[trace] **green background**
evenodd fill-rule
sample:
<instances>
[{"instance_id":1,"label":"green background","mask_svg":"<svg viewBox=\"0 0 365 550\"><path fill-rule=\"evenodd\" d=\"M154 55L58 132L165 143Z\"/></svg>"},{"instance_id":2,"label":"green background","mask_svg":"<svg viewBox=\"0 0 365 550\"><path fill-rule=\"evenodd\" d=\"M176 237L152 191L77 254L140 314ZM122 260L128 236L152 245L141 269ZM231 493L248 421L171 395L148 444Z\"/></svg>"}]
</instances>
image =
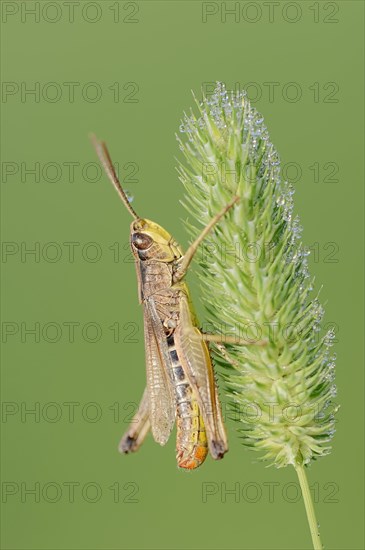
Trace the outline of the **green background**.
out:
<instances>
[{"instance_id":1,"label":"green background","mask_svg":"<svg viewBox=\"0 0 365 550\"><path fill-rule=\"evenodd\" d=\"M59 2L61 17L50 2L38 21L16 2L3 2L2 77L6 84L2 104L3 126L3 246L2 328L18 330L3 345L2 485L3 490L2 543L5 549L311 548L302 500L298 500L294 469L267 469L240 445L233 421L227 421L231 452L218 464L209 459L194 473L178 472L174 456L174 435L164 449L148 439L136 455L124 457L117 453L117 444L145 384L142 313L137 301L135 273L126 248L130 219L105 177L95 173L95 155L87 136L91 130L107 141L114 160L119 163L123 181L137 163L136 183L126 182L139 213L164 225L186 249L187 239L181 220L186 215L178 200L184 195L174 167L178 148L174 138L183 110L192 107L191 88L198 93L203 83L222 79L229 88L248 85L252 99L261 91L255 105L263 114L283 163L292 163L288 176L302 172L296 184L295 206L304 227L304 242L312 247L311 270L326 306L326 322L337 324L337 400L341 405L332 454L312 466L308 473L326 549L364 549L362 534L363 508L363 473L362 251L363 57L363 2L279 2L271 22L266 4L240 2L240 17L223 19L221 2L209 3L216 12L203 23L201 2L96 2L101 18L93 23L96 7L76 2L74 21L70 23L66 3ZM22 96L15 86L31 88L39 82L40 96ZM24 331L37 323L41 330L39 341ZM65 82L80 83L71 102ZM69 261L67 242L76 242L74 262ZM40 258L24 254L24 247L38 247ZM66 323L76 322L74 342L70 341ZM91 83L97 83L102 97L93 102ZM67 414L69 402L77 403L73 423ZM39 162L40 178L24 172ZM71 503L66 483L78 483ZM102 335L92 344L95 333L88 323L96 323ZM40 499L24 491L39 484ZM277 82L274 98L269 96L267 82ZM39 407L39 417L24 414L26 408ZM189 275L196 299L200 299L194 276ZM119 342L109 328L119 322ZM119 102L109 87L119 83ZM67 166L77 163L73 182ZM203 500L204 486L216 493ZM295 103L292 82L302 95ZM115 243L119 243L120 259L114 257ZM90 261L97 249L101 255L99 261ZM320 176L314 178L314 163L318 163ZM235 487L239 494L224 493ZM51 101L58 89L62 96Z\"/></svg>"}]
</instances>

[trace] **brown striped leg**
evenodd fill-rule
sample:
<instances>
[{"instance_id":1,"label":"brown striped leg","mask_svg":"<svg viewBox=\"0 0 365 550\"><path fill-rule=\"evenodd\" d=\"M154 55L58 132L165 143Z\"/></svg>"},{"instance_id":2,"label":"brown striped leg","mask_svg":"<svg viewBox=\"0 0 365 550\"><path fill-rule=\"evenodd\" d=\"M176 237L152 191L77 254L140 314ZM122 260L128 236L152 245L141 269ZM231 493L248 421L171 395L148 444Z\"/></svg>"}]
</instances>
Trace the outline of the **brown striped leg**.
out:
<instances>
[{"instance_id":1,"label":"brown striped leg","mask_svg":"<svg viewBox=\"0 0 365 550\"><path fill-rule=\"evenodd\" d=\"M149 407L147 389L145 389L144 393L137 412L133 418L128 429L123 436L119 444L119 452L126 454L137 451L140 446L143 442L150 428L149 413Z\"/></svg>"}]
</instances>

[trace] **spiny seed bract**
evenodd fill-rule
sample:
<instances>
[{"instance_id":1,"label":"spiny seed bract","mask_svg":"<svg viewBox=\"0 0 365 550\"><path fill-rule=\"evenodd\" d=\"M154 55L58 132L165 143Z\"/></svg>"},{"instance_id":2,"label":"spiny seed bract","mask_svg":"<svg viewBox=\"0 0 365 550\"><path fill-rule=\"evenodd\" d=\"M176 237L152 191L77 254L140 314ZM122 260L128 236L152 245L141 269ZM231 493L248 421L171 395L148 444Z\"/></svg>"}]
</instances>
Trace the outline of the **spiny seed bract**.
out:
<instances>
[{"instance_id":1,"label":"spiny seed bract","mask_svg":"<svg viewBox=\"0 0 365 550\"><path fill-rule=\"evenodd\" d=\"M186 226L189 233L194 238L235 194L240 196L240 202L220 220L207 239L197 257L203 299L210 328L242 338L267 340L267 345L259 346L225 345L226 359L215 346L212 352L216 362L225 367L224 376L232 409L240 423L241 442L249 448L261 452L261 458L279 467L308 464L311 460L330 452L329 443L335 430L333 398L336 394L334 379L335 355L331 354L334 335L332 329L320 337L321 325L324 311L317 296L313 296L313 283L308 272L307 251L302 243L299 217L293 214L293 186L282 179L279 155L270 140L262 115L251 105L244 92L228 92L222 83L217 83L214 93L197 103L199 114L185 114L180 127L179 146L185 158L185 163L179 163L178 172L186 191L184 205L191 217Z\"/></svg>"}]
</instances>

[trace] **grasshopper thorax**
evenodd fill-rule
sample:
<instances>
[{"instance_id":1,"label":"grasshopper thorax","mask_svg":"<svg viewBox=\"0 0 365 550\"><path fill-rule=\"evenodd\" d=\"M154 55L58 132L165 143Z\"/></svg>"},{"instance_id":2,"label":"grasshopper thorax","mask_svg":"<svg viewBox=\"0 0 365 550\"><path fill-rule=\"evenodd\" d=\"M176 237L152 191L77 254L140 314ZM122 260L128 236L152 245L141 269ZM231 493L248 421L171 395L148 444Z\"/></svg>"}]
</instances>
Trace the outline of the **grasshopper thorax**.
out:
<instances>
[{"instance_id":1,"label":"grasshopper thorax","mask_svg":"<svg viewBox=\"0 0 365 550\"><path fill-rule=\"evenodd\" d=\"M179 245L166 230L154 222L146 219L137 219L132 222L130 230L131 240L131 248L134 255L137 259L144 261L149 260L153 260L161 262L168 263L178 260L183 255Z\"/></svg>"}]
</instances>

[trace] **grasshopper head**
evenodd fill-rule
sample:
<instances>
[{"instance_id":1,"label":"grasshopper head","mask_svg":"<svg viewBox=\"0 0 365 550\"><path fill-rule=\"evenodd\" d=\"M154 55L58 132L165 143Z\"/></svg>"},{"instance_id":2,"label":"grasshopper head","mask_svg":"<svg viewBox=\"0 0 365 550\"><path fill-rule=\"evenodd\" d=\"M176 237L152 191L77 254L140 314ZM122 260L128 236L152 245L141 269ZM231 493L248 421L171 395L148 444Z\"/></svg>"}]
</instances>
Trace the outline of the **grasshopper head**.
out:
<instances>
[{"instance_id":1,"label":"grasshopper head","mask_svg":"<svg viewBox=\"0 0 365 550\"><path fill-rule=\"evenodd\" d=\"M152 260L169 263L182 257L182 252L180 247L168 232L156 223L146 219L135 219L131 225L131 245L132 251L135 257L143 261L148 260Z\"/></svg>"}]
</instances>

